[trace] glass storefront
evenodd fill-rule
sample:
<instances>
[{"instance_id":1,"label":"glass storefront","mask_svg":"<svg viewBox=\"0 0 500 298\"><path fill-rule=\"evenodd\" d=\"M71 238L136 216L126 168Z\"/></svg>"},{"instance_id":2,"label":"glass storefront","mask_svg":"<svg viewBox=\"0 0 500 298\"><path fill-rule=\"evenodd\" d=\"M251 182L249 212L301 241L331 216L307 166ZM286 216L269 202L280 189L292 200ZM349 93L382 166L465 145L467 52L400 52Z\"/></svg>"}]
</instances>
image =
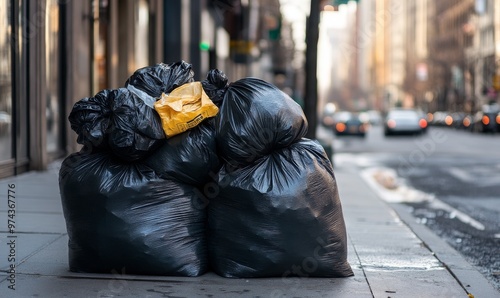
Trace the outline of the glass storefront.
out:
<instances>
[{"instance_id":1,"label":"glass storefront","mask_svg":"<svg viewBox=\"0 0 500 298\"><path fill-rule=\"evenodd\" d=\"M59 31L59 0L46 0L45 39L46 55L45 59L46 63L45 67L46 75L46 107L47 137L46 144L48 153L53 153L58 151L62 146L62 130L60 120L61 119L60 90L59 62L60 58Z\"/></svg>"},{"instance_id":2,"label":"glass storefront","mask_svg":"<svg viewBox=\"0 0 500 298\"><path fill-rule=\"evenodd\" d=\"M163 11L163 2L144 0L131 1L117 0L93 0L79 1L57 0L0 0L0 179L32 170L44 170L50 163L79 148L74 134L70 129L67 117L75 101L86 96L90 96L103 89L123 86L124 81L136 69L161 60L163 45L161 34L164 25L162 16L156 13ZM159 8L152 17L152 6Z\"/></svg>"},{"instance_id":3,"label":"glass storefront","mask_svg":"<svg viewBox=\"0 0 500 298\"><path fill-rule=\"evenodd\" d=\"M12 133L12 79L12 55L11 50L12 30L11 1L1 1L0 4L0 162L11 159L13 154Z\"/></svg>"},{"instance_id":4,"label":"glass storefront","mask_svg":"<svg viewBox=\"0 0 500 298\"><path fill-rule=\"evenodd\" d=\"M136 68L140 68L149 65L149 4L147 0L141 0L137 3L136 30L137 30L136 37L136 58L135 56L136 64Z\"/></svg>"},{"instance_id":5,"label":"glass storefront","mask_svg":"<svg viewBox=\"0 0 500 298\"><path fill-rule=\"evenodd\" d=\"M92 95L104 89L108 88L108 58L109 22L109 2L106 0L92 0L93 30L93 38L91 50L93 68L91 76L92 76Z\"/></svg>"}]
</instances>

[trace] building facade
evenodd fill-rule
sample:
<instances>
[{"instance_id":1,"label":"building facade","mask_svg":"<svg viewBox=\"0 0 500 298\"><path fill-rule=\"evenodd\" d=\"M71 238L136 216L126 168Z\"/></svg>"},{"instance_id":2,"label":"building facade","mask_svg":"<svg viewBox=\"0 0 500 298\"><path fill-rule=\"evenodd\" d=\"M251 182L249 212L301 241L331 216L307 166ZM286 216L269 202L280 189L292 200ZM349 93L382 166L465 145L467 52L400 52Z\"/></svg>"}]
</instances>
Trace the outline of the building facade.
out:
<instances>
[{"instance_id":1,"label":"building facade","mask_svg":"<svg viewBox=\"0 0 500 298\"><path fill-rule=\"evenodd\" d=\"M76 135L69 126L68 116L75 102L82 98L91 96L103 89L113 89L123 86L126 80L136 69L161 62L168 63L184 60L192 64L197 81L203 79L210 68L219 68L225 71L232 80L238 77L252 75L254 70L263 77L265 71L272 73L273 65L268 68L257 67L269 49L259 50L262 39L269 39L268 31L276 28L279 18L278 0L269 2L254 0L241 1L237 0L88 0L81 1L61 0L7 0L0 3L0 113L0 178L14 175L31 170L45 170L50 163L80 149L76 141ZM228 29L237 23L241 24L240 31L250 34L243 40L252 45L248 56L242 55L238 58L252 59L251 63L240 63L231 46L232 36ZM273 6L266 10L261 7L261 2ZM268 21L267 26L262 26L266 17Z\"/></svg>"},{"instance_id":2,"label":"building facade","mask_svg":"<svg viewBox=\"0 0 500 298\"><path fill-rule=\"evenodd\" d=\"M52 161L77 150L76 135L71 131L67 117L74 103L81 98L90 96L103 89L121 87L128 76L137 68L163 60L160 45L156 42L162 22L158 13L162 1L102 0L80 1L56 0L7 0L0 4L0 30L4 39L0 44L2 84L0 106L3 119L0 140L0 178L31 170L43 170Z\"/></svg>"},{"instance_id":3,"label":"building facade","mask_svg":"<svg viewBox=\"0 0 500 298\"><path fill-rule=\"evenodd\" d=\"M432 2L434 12L430 30L434 30L432 37L429 41L429 50L430 54L429 59L430 68L433 73L433 85L434 95L436 102L436 109L446 111L456 111L464 108L465 102L465 92L464 75L466 67L466 63L465 50L472 45L473 41L472 37L464 31L464 25L467 23L474 11L474 0L455 1L453 0L445 0Z\"/></svg>"},{"instance_id":4,"label":"building facade","mask_svg":"<svg viewBox=\"0 0 500 298\"><path fill-rule=\"evenodd\" d=\"M495 42L495 1L491 0L477 0L474 7L474 13L472 13L464 27L464 32L469 36L472 41L465 50L466 68L465 87L467 101L464 109L468 112L475 112L481 109L482 106L496 100L498 90L495 91L494 80L498 67L498 55L496 55Z\"/></svg>"},{"instance_id":5,"label":"building facade","mask_svg":"<svg viewBox=\"0 0 500 298\"><path fill-rule=\"evenodd\" d=\"M359 89L369 94L368 105L380 110L399 105L417 107L429 112L442 111L474 113L480 109L482 105L500 102L500 2L493 0L442 0L438 1L418 0L399 1L387 0L374 0L359 2L357 16L359 24L357 35L359 46L357 61Z\"/></svg>"},{"instance_id":6,"label":"building facade","mask_svg":"<svg viewBox=\"0 0 500 298\"><path fill-rule=\"evenodd\" d=\"M428 13L427 0L408 0L406 8L407 21L405 39L405 48L406 54L404 86L404 91L411 100L414 106L418 106L425 110L429 110L430 100L429 86L428 55L428 23L427 19Z\"/></svg>"}]
</instances>

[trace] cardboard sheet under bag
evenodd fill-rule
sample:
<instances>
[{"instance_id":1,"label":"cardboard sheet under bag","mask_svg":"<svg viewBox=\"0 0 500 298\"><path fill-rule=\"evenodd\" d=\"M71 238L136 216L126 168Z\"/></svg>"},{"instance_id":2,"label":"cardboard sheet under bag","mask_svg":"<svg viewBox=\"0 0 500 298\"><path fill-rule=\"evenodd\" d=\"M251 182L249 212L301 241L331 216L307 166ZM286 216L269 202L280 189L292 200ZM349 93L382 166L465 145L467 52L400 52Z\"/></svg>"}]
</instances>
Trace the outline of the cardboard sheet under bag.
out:
<instances>
[{"instance_id":1,"label":"cardboard sheet under bag","mask_svg":"<svg viewBox=\"0 0 500 298\"><path fill-rule=\"evenodd\" d=\"M161 98L155 102L154 108L160 116L163 128L165 133L168 138L186 131L200 124L203 120L214 116L218 113L219 109L210 99L204 91L200 82L191 82L183 85L175 89L169 94L162 94Z\"/></svg>"}]
</instances>

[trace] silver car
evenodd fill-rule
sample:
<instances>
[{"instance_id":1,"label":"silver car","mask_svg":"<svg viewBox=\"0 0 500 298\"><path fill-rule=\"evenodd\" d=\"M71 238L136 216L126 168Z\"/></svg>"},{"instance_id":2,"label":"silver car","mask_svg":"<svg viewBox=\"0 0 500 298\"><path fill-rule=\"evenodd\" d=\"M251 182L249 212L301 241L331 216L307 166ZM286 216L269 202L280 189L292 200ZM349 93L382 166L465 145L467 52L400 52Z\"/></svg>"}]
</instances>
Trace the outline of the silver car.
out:
<instances>
[{"instance_id":1,"label":"silver car","mask_svg":"<svg viewBox=\"0 0 500 298\"><path fill-rule=\"evenodd\" d=\"M384 135L386 136L398 134L422 134L426 129L428 124L426 119L422 115L421 113L416 110L412 109L394 109L390 110L385 118L384 125Z\"/></svg>"}]
</instances>

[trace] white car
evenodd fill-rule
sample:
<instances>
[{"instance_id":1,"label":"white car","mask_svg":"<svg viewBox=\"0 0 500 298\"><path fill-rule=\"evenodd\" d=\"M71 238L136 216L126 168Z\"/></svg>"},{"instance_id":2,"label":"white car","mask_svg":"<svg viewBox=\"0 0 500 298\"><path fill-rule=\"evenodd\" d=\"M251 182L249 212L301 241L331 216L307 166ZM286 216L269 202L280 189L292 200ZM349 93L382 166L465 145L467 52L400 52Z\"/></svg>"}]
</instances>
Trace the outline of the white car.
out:
<instances>
[{"instance_id":1,"label":"white car","mask_svg":"<svg viewBox=\"0 0 500 298\"><path fill-rule=\"evenodd\" d=\"M426 119L417 110L411 109L394 109L389 111L385 119L384 124L384 135L387 136L397 134L419 134L424 133L426 129L428 124Z\"/></svg>"}]
</instances>

